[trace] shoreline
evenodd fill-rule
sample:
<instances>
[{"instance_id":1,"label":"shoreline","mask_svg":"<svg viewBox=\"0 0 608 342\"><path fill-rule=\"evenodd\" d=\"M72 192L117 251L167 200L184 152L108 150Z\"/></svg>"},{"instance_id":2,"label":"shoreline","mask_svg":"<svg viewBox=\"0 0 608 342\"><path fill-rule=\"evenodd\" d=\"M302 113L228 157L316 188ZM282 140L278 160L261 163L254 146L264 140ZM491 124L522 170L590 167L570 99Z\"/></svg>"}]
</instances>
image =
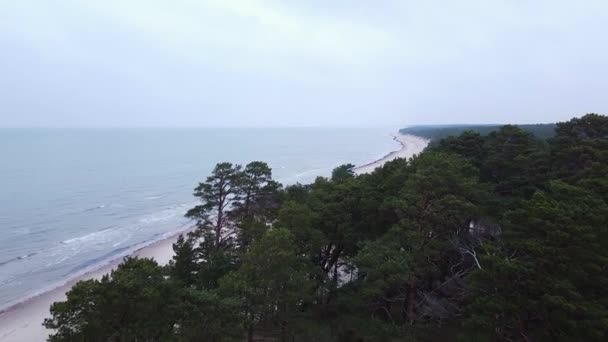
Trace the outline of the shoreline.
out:
<instances>
[{"instance_id":1,"label":"shoreline","mask_svg":"<svg viewBox=\"0 0 608 342\"><path fill-rule=\"evenodd\" d=\"M148 241L139 246L96 267L65 281L64 283L42 291L8 306L0 311L0 342L44 341L50 332L42 326L44 319L50 317L49 309L52 303L65 300L67 292L79 281L93 279L98 279L114 270L126 256L136 256L142 258L152 258L162 265L167 264L173 256L173 244L179 235L187 233L193 229L194 225L188 225L188 227L171 233L161 239Z\"/></svg>"},{"instance_id":2,"label":"shoreline","mask_svg":"<svg viewBox=\"0 0 608 342\"><path fill-rule=\"evenodd\" d=\"M173 257L172 245L180 234L185 234L193 229L195 225L188 225L182 229L168 233L160 239L147 241L101 264L96 265L60 283L54 284L36 294L21 299L0 310L0 342L44 341L50 332L41 325L44 319L50 317L49 309L52 303L65 300L67 292L79 281L91 279L98 279L114 270L126 256L135 256L143 258L152 258L162 265L168 263ZM399 149L388 153L381 158L354 168L356 175L370 173L387 162L399 158L409 158L416 154L421 153L428 144L429 140L417 136L392 133L392 139L401 145Z\"/></svg>"},{"instance_id":3,"label":"shoreline","mask_svg":"<svg viewBox=\"0 0 608 342\"><path fill-rule=\"evenodd\" d=\"M430 140L418 136L398 133L392 133L393 140L402 145L399 149L388 153L384 157L363 165L357 166L353 169L357 175L359 175L373 172L377 168L381 167L388 162L400 158L408 159L415 155L420 154L429 144Z\"/></svg>"}]
</instances>

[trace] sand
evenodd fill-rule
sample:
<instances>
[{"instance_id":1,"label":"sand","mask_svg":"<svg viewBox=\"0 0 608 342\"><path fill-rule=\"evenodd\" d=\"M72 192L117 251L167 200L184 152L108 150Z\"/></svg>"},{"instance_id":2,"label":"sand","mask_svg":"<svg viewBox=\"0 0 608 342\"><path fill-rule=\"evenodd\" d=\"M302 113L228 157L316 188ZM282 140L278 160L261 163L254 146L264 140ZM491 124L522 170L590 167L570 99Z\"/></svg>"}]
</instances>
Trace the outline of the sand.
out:
<instances>
[{"instance_id":1,"label":"sand","mask_svg":"<svg viewBox=\"0 0 608 342\"><path fill-rule=\"evenodd\" d=\"M65 300L67 292L77 281L96 278L99 279L104 275L110 272L118 266L122 259L117 259L98 269L68 282L64 285L47 292L16 305L0 313L0 342L32 342L45 341L50 332L41 325L44 319L50 316L49 311L50 306L53 302ZM160 264L165 264L169 262L173 256L172 244L177 238L177 234L166 239L159 241L135 251L132 255L142 257L153 258Z\"/></svg>"},{"instance_id":2,"label":"sand","mask_svg":"<svg viewBox=\"0 0 608 342\"><path fill-rule=\"evenodd\" d=\"M358 174L372 173L377 168L392 160L399 158L410 158L415 155L420 154L428 144L430 140L412 135L403 135L399 133L392 134L394 140L401 144L401 149L391 152L381 159L375 161L355 168L354 171Z\"/></svg>"},{"instance_id":3,"label":"sand","mask_svg":"<svg viewBox=\"0 0 608 342\"><path fill-rule=\"evenodd\" d=\"M49 311L50 306L53 302L66 300L66 293L75 283L81 280L99 278L116 268L122 259L119 258L96 270L74 279L59 287L11 307L0 313L0 342L34 342L45 341L50 332L42 326L43 320L50 316ZM412 135L402 135L397 133L392 135L395 141L401 143L401 148L388 154L384 157L373 162L354 168L357 174L370 173L387 162L399 158L410 158L415 154L419 154L428 144L428 140ZM166 239L159 241L135 251L132 255L142 257L153 258L160 264L167 264L173 255L172 244L177 238L177 234Z\"/></svg>"}]
</instances>

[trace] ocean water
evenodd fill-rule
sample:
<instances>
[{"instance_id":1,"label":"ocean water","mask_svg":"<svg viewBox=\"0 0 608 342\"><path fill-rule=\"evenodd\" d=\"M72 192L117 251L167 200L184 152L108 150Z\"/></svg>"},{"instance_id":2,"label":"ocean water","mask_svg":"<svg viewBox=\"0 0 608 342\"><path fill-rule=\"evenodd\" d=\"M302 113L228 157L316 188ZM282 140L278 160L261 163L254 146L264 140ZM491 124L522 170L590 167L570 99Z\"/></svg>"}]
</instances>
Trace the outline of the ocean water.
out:
<instances>
[{"instance_id":1,"label":"ocean water","mask_svg":"<svg viewBox=\"0 0 608 342\"><path fill-rule=\"evenodd\" d=\"M273 169L274 178L285 184L311 182L317 175L328 176L333 168L348 162L359 165L378 159L400 146L389 137L390 129L345 128L341 129L297 128L249 129L177 129L0 129L0 310L29 297L59 285L71 278L92 270L133 250L183 230L191 224L182 215L196 203L191 190L208 175L217 162L228 161L244 164L254 160L266 161Z\"/></svg>"}]
</instances>

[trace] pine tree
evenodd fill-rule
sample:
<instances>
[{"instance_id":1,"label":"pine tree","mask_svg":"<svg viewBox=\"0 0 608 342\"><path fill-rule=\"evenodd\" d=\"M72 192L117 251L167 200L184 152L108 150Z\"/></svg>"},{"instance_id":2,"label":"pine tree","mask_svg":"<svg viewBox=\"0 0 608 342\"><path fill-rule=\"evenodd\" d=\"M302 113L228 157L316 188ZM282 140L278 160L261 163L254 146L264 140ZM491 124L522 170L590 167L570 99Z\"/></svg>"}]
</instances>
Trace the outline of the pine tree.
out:
<instances>
[{"instance_id":1,"label":"pine tree","mask_svg":"<svg viewBox=\"0 0 608 342\"><path fill-rule=\"evenodd\" d=\"M174 255L169 265L170 267L172 278L182 281L185 285L189 285L193 284L197 272L196 255L194 247L194 243L191 238L185 239L181 233L173 246Z\"/></svg>"},{"instance_id":2,"label":"pine tree","mask_svg":"<svg viewBox=\"0 0 608 342\"><path fill-rule=\"evenodd\" d=\"M469 280L474 291L472 303L467 309L469 313L466 323L470 330L486 336L514 340L533 341L602 341L608 333L608 251L608 229L605 223L608 216L608 205L591 192L559 182L552 182L547 192L538 192L534 197L506 215L503 240L481 257L485 269L475 272Z\"/></svg>"},{"instance_id":3,"label":"pine tree","mask_svg":"<svg viewBox=\"0 0 608 342\"><path fill-rule=\"evenodd\" d=\"M218 249L229 247L234 243L234 239L237 232L237 228L230 216L233 204L240 199L238 186L240 167L239 165L234 166L230 163L224 162L216 165L211 175L207 178L205 182L199 184L194 191L194 196L199 198L201 203L188 211L186 216L196 220L197 228L193 236L213 241L213 248Z\"/></svg>"}]
</instances>

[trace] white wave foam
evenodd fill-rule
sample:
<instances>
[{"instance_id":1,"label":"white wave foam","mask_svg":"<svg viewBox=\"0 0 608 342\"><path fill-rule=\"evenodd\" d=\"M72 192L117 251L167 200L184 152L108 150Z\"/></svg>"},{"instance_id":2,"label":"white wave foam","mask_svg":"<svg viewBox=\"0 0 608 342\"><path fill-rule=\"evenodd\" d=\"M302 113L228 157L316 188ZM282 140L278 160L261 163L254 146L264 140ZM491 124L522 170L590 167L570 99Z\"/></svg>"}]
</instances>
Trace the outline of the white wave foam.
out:
<instances>
[{"instance_id":1,"label":"white wave foam","mask_svg":"<svg viewBox=\"0 0 608 342\"><path fill-rule=\"evenodd\" d=\"M99 205L95 207L89 208L85 210L84 211L84 212L88 212L97 210L102 209L106 207L106 204L103 204Z\"/></svg>"},{"instance_id":2,"label":"white wave foam","mask_svg":"<svg viewBox=\"0 0 608 342\"><path fill-rule=\"evenodd\" d=\"M104 235L108 233L117 230L114 228L108 228L103 230L102 230L84 235L82 236L69 239L62 241L61 244L67 245L79 242L84 242L88 241L93 240L99 241L99 238L104 236Z\"/></svg>"},{"instance_id":3,"label":"white wave foam","mask_svg":"<svg viewBox=\"0 0 608 342\"><path fill-rule=\"evenodd\" d=\"M0 286L12 291L17 288L17 281L25 281L28 285L41 279L54 279L61 280L59 284L50 288L62 285L77 276L102 267L110 261L119 259L130 254L135 250L175 234L176 230L167 231L167 227L183 230L187 223L191 223L182 217L188 209L197 202L192 202L168 207L154 213L141 216L129 217L101 230L65 239L43 248L31 255L24 254L2 265ZM29 297L48 291L49 287L45 286L45 290L37 291ZM0 303L0 307L6 307L6 303ZM114 254L113 250L121 250Z\"/></svg>"},{"instance_id":4,"label":"white wave foam","mask_svg":"<svg viewBox=\"0 0 608 342\"><path fill-rule=\"evenodd\" d=\"M144 241L130 246L130 248L126 248L121 252L110 257L83 268L56 282L50 285L14 300L0 305L0 314L15 306L28 301L34 298L61 287L77 279L85 276L101 269L106 266L111 264L146 247L153 245L153 244L181 233L187 232L193 228L193 224L184 224L175 230L166 232L161 234L155 238ZM23 283L14 276L0 281L0 286L10 282L17 284Z\"/></svg>"}]
</instances>

